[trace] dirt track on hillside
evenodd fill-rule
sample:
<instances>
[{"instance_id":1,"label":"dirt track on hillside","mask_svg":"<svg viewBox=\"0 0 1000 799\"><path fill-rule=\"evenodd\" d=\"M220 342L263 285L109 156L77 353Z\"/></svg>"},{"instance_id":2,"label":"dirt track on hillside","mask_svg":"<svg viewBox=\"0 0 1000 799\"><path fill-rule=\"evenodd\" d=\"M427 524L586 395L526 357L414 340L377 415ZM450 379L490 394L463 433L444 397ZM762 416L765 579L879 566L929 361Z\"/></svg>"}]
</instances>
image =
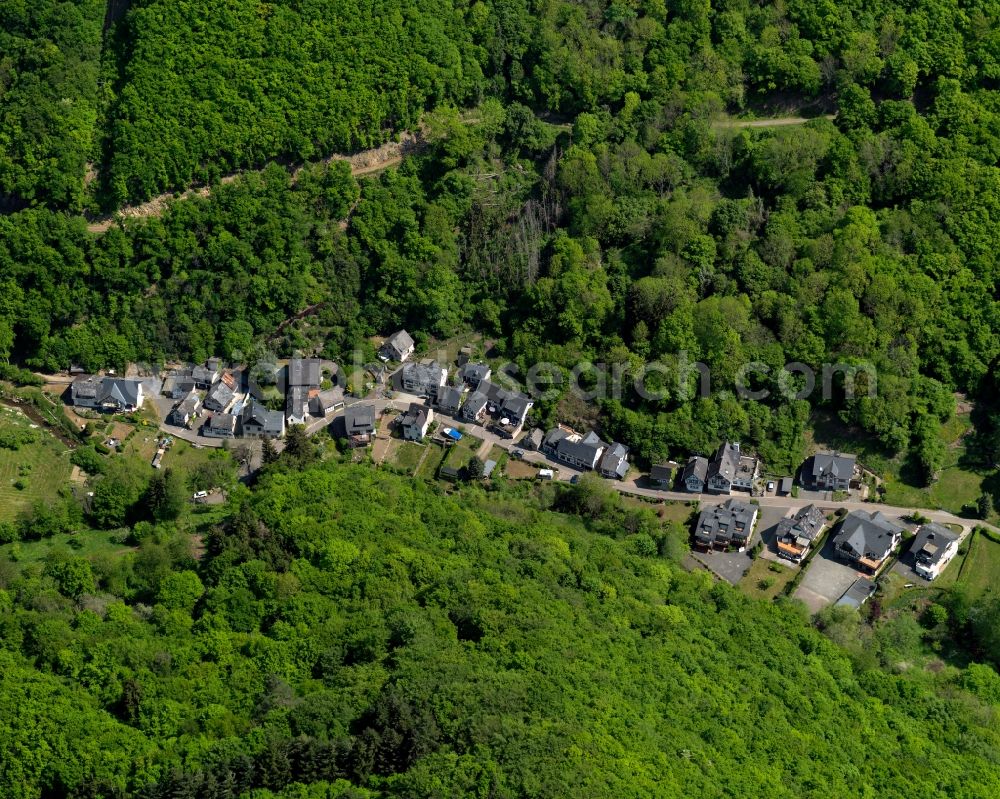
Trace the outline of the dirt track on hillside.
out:
<instances>
[{"instance_id":1,"label":"dirt track on hillside","mask_svg":"<svg viewBox=\"0 0 1000 799\"><path fill-rule=\"evenodd\" d=\"M352 175L359 176L368 175L399 164L406 155L419 151L425 143L421 134L407 132L400 135L400 140L388 142L378 147L348 155L334 154L321 162L346 161L350 164ZM124 207L111 216L89 221L87 227L91 233L103 233L115 225L118 220L161 216L171 201L210 196L211 187L202 187L185 191L164 193L138 205ZM220 184L228 184L255 170L245 170L221 177ZM298 165L292 172L292 182L296 180L303 167Z\"/></svg>"}]
</instances>

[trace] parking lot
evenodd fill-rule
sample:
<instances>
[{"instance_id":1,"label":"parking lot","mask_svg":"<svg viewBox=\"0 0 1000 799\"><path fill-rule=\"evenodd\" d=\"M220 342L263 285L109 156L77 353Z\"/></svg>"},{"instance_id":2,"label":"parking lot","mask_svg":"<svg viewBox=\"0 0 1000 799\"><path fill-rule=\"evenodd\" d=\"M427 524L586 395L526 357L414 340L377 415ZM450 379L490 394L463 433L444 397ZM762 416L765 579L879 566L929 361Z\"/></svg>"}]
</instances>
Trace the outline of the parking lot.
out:
<instances>
[{"instance_id":1,"label":"parking lot","mask_svg":"<svg viewBox=\"0 0 1000 799\"><path fill-rule=\"evenodd\" d=\"M793 596L804 602L812 613L816 613L823 608L837 601L859 576L867 576L842 561L835 555L832 536L828 536L823 548L811 561L802 582Z\"/></svg>"}]
</instances>

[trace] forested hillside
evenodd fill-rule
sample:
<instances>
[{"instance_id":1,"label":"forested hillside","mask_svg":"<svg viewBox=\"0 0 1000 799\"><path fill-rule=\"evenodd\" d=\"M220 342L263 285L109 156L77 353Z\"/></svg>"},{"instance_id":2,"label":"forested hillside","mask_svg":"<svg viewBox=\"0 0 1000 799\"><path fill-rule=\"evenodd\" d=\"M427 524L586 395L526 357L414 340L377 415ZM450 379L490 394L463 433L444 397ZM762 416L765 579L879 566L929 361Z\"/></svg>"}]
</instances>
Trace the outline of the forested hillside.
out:
<instances>
[{"instance_id":1,"label":"forested hillside","mask_svg":"<svg viewBox=\"0 0 1000 799\"><path fill-rule=\"evenodd\" d=\"M488 495L473 487L453 496L365 467L329 463L300 472L279 462L254 490L235 493L226 520L209 534L205 558L196 562L173 525L146 526L137 552L93 562L67 553L0 573L0 763L0 793L12 799L43 796L231 797L256 787L253 797L407 796L522 797L588 796L963 797L996 796L999 680L992 672L895 675L857 664L812 628L795 605L752 603L704 574L687 574L659 553L675 533L650 510L588 514L588 523L546 509L573 502L512 490Z\"/></svg>"},{"instance_id":2,"label":"forested hillside","mask_svg":"<svg viewBox=\"0 0 1000 799\"><path fill-rule=\"evenodd\" d=\"M424 108L428 151L360 188L334 168L296 186L276 167L215 192L211 199L180 202L160 220L134 221L94 238L79 219L55 211L72 191L23 191L49 205L0 219L0 355L48 369L252 351L283 319L317 305L311 339L291 330L283 343L341 357L363 337L402 324L423 335L444 337L471 325L497 338L503 355L524 365L544 358L569 368L581 360L676 363L679 353L712 367L714 395L692 402L673 384L658 401L626 394L601 408L606 433L629 443L642 462L712 448L723 436L748 441L774 469L792 469L802 456L809 413L823 405L873 442L873 457L905 454L914 483L933 481L945 456L937 430L953 411L953 390L976 395L1000 348L997 297L1000 191L996 4L941 5L699 5L496 2L361 6L335 3L212 6L139 0L106 33L99 129L89 146L99 170L91 200L113 204L279 158L318 159L332 149L364 146L416 123ZM780 367L788 361L870 363L878 371L878 398L787 401L776 397ZM782 114L784 109L834 112L834 119L772 128L740 128L727 113ZM727 395L742 364L753 360L772 370L752 386L771 390L769 400L737 402ZM973 457L981 469L996 461L996 440L982 422ZM554 402L537 407L543 422L560 416ZM83 142L50 123L44 136ZM30 67L6 73L38 81ZM8 113L2 136L15 131Z\"/></svg>"}]
</instances>

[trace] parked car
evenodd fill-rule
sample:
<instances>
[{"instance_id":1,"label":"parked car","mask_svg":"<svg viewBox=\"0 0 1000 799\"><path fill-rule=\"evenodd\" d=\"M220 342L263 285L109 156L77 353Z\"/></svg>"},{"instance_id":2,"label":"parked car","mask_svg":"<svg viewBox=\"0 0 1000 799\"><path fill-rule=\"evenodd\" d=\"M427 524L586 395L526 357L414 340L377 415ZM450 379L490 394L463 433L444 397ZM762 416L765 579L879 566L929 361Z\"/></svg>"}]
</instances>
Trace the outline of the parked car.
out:
<instances>
[{"instance_id":1,"label":"parked car","mask_svg":"<svg viewBox=\"0 0 1000 799\"><path fill-rule=\"evenodd\" d=\"M204 490L201 490L194 493L193 498L195 501L199 500L204 499L208 497L208 492Z\"/></svg>"},{"instance_id":2,"label":"parked car","mask_svg":"<svg viewBox=\"0 0 1000 799\"><path fill-rule=\"evenodd\" d=\"M769 492L773 492L775 488L775 484L773 481L769 481L766 486L766 491Z\"/></svg>"},{"instance_id":3,"label":"parked car","mask_svg":"<svg viewBox=\"0 0 1000 799\"><path fill-rule=\"evenodd\" d=\"M525 454L525 450L518 448L514 448L511 453L511 457L519 460L523 458Z\"/></svg>"}]
</instances>

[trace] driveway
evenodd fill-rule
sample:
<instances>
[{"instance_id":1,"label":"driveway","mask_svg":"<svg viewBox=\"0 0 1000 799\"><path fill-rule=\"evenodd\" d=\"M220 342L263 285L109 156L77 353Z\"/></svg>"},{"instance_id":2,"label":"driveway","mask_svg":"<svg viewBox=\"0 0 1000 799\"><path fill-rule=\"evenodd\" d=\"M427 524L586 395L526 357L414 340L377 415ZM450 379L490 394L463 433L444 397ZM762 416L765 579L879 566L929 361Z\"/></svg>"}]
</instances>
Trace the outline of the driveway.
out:
<instances>
[{"instance_id":1,"label":"driveway","mask_svg":"<svg viewBox=\"0 0 1000 799\"><path fill-rule=\"evenodd\" d=\"M811 561L805 576L793 596L806 604L811 613L815 613L838 600L859 577L868 576L843 562L835 554L832 536L828 536L823 548Z\"/></svg>"}]
</instances>

